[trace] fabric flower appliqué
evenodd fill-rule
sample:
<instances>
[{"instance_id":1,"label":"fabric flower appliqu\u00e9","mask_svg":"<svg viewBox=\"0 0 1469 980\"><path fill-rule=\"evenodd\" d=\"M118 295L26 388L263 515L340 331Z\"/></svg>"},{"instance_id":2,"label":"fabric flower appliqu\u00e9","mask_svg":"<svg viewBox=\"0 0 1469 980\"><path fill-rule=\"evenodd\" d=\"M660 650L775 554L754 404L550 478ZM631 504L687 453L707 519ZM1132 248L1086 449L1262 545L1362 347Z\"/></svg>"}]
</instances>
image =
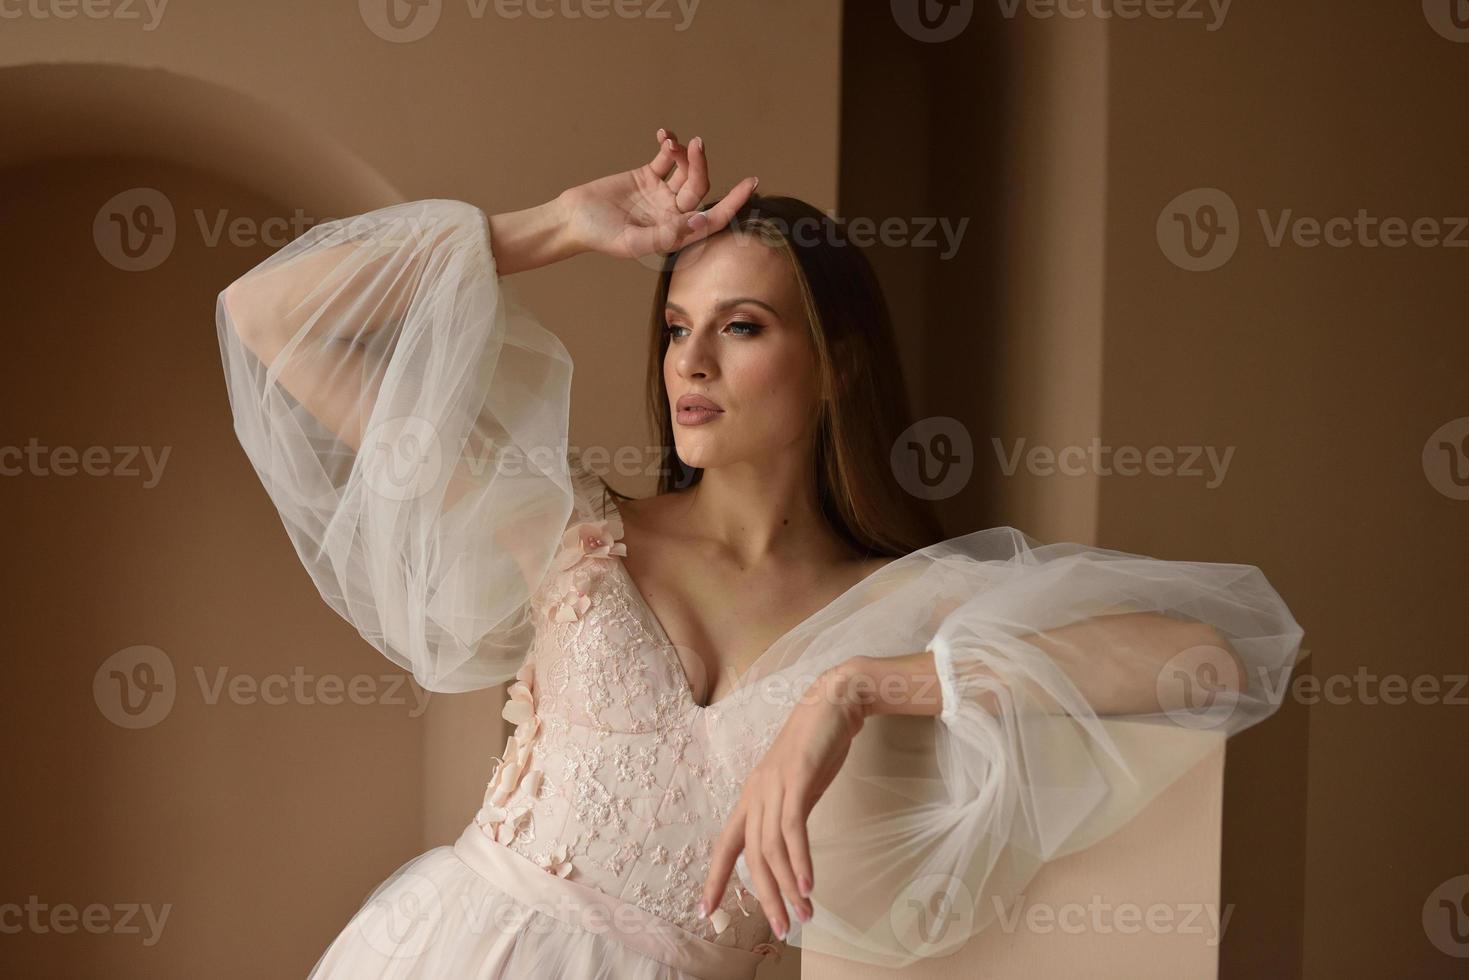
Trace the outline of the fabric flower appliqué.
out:
<instances>
[{"instance_id":1,"label":"fabric flower appliqu\u00e9","mask_svg":"<svg viewBox=\"0 0 1469 980\"><path fill-rule=\"evenodd\" d=\"M540 769L527 771L533 744L541 726L535 710L534 664L528 660L517 673L515 682L509 689L509 695L501 716L516 726L489 781L482 808L477 816L483 830L501 844L510 844L523 827L531 806L527 800L511 806L508 801L523 781L531 799L539 790L543 774Z\"/></svg>"},{"instance_id":2,"label":"fabric flower appliqu\u00e9","mask_svg":"<svg viewBox=\"0 0 1469 980\"><path fill-rule=\"evenodd\" d=\"M550 851L535 855L533 859L536 864L550 873L559 877L567 877L573 869L572 863L569 859L567 845L563 843L558 845Z\"/></svg>"},{"instance_id":3,"label":"fabric flower appliqu\u00e9","mask_svg":"<svg viewBox=\"0 0 1469 980\"><path fill-rule=\"evenodd\" d=\"M564 534L555 562L557 576L551 593L558 598L551 604L549 615L554 622L570 622L580 619L590 607L589 591L591 582L586 561L604 561L627 554L626 547L620 540L623 534L623 526L619 515L612 511L605 519L575 523Z\"/></svg>"}]
</instances>

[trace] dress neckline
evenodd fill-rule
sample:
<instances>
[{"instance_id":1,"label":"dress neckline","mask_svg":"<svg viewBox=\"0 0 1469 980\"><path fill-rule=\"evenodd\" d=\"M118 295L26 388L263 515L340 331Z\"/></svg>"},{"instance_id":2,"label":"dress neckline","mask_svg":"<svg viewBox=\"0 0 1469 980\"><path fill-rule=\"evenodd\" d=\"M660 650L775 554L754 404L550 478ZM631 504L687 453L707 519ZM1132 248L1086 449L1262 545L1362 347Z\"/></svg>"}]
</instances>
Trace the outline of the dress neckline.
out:
<instances>
[{"instance_id":1,"label":"dress neckline","mask_svg":"<svg viewBox=\"0 0 1469 980\"><path fill-rule=\"evenodd\" d=\"M749 677L786 638L795 633L835 604L843 600L900 562L901 558L890 559L877 569L862 577L825 605L814 611L779 636L736 676L733 689L723 696L706 704L700 704L695 695L692 681L664 625L647 600L621 555L613 556L633 599L645 613L673 666L677 672L694 707L702 711L712 710L741 693ZM599 478L603 485L603 518L609 510L615 512L624 529L622 541L625 547L625 519L614 492Z\"/></svg>"}]
</instances>

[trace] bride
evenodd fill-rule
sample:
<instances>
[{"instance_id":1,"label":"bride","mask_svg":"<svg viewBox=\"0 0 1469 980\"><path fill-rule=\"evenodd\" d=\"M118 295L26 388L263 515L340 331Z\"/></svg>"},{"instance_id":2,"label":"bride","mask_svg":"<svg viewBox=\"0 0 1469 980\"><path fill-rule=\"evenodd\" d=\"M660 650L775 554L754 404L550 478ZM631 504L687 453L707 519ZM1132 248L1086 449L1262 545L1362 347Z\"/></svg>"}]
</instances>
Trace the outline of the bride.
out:
<instances>
[{"instance_id":1,"label":"bride","mask_svg":"<svg viewBox=\"0 0 1469 980\"><path fill-rule=\"evenodd\" d=\"M515 730L492 769L483 804L456 842L415 857L382 883L321 957L313 978L748 978L780 940L891 968L955 951L1047 862L1112 833L1224 738L1273 713L1303 635L1283 602L1255 566L1171 561L1068 543L1042 544L1007 526L944 539L889 463L907 408L885 302L862 252L842 240L842 223L793 198L758 196L752 177L703 210L710 184L704 147L659 130L657 153L647 165L572 188L540 207L493 215L453 199L409 202L317 226L221 291L216 321L236 433L321 594L366 640L432 691L464 691L512 681L504 714ZM568 446L570 356L515 298L505 278L588 250L657 264L648 392L663 470L656 495L634 500L614 491L592 456ZM869 717L912 715L927 737L911 771L882 771L849 752ZM856 788L864 816L846 823L808 819L835 780Z\"/></svg>"}]
</instances>

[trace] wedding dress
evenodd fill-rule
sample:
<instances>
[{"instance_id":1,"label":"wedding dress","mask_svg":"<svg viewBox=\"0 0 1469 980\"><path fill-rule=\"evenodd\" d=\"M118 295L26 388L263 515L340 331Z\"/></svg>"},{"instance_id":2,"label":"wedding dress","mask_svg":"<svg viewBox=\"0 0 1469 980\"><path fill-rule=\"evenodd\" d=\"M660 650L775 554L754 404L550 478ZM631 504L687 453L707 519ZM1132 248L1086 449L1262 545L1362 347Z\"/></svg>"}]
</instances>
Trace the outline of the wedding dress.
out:
<instances>
[{"instance_id":1,"label":"wedding dress","mask_svg":"<svg viewBox=\"0 0 1469 980\"><path fill-rule=\"evenodd\" d=\"M483 805L456 842L412 859L380 885L319 960L313 978L747 978L776 947L742 859L719 907L705 920L694 913L715 842L749 774L811 679L845 658L934 651L943 713L919 720L932 740L920 763L899 773L864 766L855 751L836 780L857 782L867 810L853 826L812 825L813 919L803 925L786 911L791 943L889 967L948 953L996 919L996 900L1016 897L1042 863L1105 838L1225 738L1276 710L1303 635L1286 606L1255 566L1168 561L1069 543L1043 544L1003 526L960 536L893 560L781 637L741 677L732 692L709 706L623 564L622 519L605 483L567 442L571 362L563 345L518 304L496 270L485 213L457 200L421 200L315 226L220 293L216 322L236 432L320 593L368 642L434 692L463 691L513 681L504 715L516 727L491 774ZM1157 613L1156 623L1205 624L1229 643L1244 681L1222 683L1218 646L1189 646L1160 664L1156 650L1129 644L1126 631L1066 632L1126 613ZM1120 713L1099 713L1067 675L1077 656L1115 667L1118 691L1152 705ZM935 934L931 888L914 902L914 882L941 883L945 929Z\"/></svg>"}]
</instances>

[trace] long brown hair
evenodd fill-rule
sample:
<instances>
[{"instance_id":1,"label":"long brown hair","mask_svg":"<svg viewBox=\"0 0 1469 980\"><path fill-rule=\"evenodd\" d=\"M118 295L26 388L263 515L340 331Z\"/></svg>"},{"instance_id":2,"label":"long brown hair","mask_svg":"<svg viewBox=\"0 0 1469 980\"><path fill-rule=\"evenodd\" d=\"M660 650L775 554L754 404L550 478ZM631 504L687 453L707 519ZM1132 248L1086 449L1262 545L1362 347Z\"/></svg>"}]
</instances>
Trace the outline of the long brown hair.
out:
<instances>
[{"instance_id":1,"label":"long brown hair","mask_svg":"<svg viewBox=\"0 0 1469 980\"><path fill-rule=\"evenodd\" d=\"M794 197L752 195L720 235L740 231L784 252L792 261L811 326L822 395L813 449L818 497L823 515L838 534L864 554L898 557L941 539L943 534L927 502L902 489L889 462L894 439L911 422L889 311L876 276L862 251L849 240L843 222ZM648 407L659 451L666 460L657 485L660 494L692 486L702 478L703 469L687 466L677 455L662 365L670 339L665 329L665 305L679 251L665 255L654 295L651 320L653 333L648 370Z\"/></svg>"}]
</instances>

